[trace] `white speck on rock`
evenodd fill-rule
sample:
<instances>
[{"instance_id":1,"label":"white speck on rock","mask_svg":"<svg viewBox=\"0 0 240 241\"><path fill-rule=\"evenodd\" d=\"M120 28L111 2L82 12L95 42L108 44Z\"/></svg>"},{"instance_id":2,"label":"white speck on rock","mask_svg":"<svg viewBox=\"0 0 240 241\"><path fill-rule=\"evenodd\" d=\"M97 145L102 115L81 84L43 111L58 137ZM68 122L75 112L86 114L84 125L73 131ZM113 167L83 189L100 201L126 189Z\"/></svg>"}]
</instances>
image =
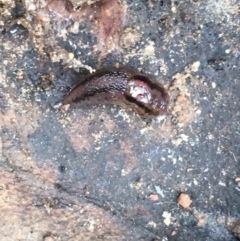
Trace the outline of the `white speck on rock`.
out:
<instances>
[{"instance_id":1,"label":"white speck on rock","mask_svg":"<svg viewBox=\"0 0 240 241\"><path fill-rule=\"evenodd\" d=\"M199 69L200 65L200 61L198 61L194 62L191 66L191 70L194 72L197 72Z\"/></svg>"},{"instance_id":2,"label":"white speck on rock","mask_svg":"<svg viewBox=\"0 0 240 241\"><path fill-rule=\"evenodd\" d=\"M187 142L189 137L187 136L188 135L182 134L180 135L183 141Z\"/></svg>"},{"instance_id":3,"label":"white speck on rock","mask_svg":"<svg viewBox=\"0 0 240 241\"><path fill-rule=\"evenodd\" d=\"M211 86L212 84L212 88L216 88L216 83L214 82L212 82Z\"/></svg>"}]
</instances>

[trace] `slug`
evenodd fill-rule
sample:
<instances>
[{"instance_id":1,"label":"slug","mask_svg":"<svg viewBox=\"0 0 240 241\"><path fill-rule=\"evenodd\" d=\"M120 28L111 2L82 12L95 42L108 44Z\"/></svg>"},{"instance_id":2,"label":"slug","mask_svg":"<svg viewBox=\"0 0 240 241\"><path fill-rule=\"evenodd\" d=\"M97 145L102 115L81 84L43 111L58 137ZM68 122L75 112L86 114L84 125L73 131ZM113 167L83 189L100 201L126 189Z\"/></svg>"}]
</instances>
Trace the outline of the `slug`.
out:
<instances>
[{"instance_id":1,"label":"slug","mask_svg":"<svg viewBox=\"0 0 240 241\"><path fill-rule=\"evenodd\" d=\"M98 70L92 74L88 75L79 82L66 96L63 101L63 105L70 104L86 105L90 104L109 103L129 107L142 117L151 118L167 113L170 98L167 90L159 83L142 74L135 70L125 67L115 68L117 67L106 67Z\"/></svg>"}]
</instances>

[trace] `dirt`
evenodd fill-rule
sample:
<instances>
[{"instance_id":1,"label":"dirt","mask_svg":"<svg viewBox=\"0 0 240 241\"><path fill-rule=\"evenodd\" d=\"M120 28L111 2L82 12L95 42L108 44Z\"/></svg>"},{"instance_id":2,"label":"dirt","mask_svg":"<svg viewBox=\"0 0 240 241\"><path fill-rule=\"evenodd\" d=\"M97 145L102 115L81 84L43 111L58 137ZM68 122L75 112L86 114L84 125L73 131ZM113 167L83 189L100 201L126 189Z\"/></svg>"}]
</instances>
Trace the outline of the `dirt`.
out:
<instances>
[{"instance_id":1,"label":"dirt","mask_svg":"<svg viewBox=\"0 0 240 241\"><path fill-rule=\"evenodd\" d=\"M233 241L239 239L240 201L240 151L239 147L240 133L240 80L240 28L240 5L238 0L137 1L123 0L110 0L92 1L80 6L80 1L10 0L0 1L0 143L0 240L136 240ZM104 66L127 66L138 70L162 83L170 91L172 102L168 115L164 119L145 120L126 108L110 105L87 106L75 109L61 106L62 99L82 77ZM185 210L178 202L180 193L185 193L191 198L192 204Z\"/></svg>"}]
</instances>

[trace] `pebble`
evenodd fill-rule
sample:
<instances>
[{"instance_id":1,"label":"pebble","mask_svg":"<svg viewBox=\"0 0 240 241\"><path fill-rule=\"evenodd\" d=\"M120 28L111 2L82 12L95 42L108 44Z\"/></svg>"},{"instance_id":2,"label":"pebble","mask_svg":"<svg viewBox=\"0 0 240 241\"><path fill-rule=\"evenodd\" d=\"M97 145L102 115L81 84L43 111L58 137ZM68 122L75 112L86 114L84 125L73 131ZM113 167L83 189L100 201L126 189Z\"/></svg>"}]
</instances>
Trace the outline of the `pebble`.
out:
<instances>
[{"instance_id":1,"label":"pebble","mask_svg":"<svg viewBox=\"0 0 240 241\"><path fill-rule=\"evenodd\" d=\"M181 193L179 197L178 198L178 202L182 207L186 209L189 208L190 204L191 206L192 201L189 195L185 193Z\"/></svg>"}]
</instances>

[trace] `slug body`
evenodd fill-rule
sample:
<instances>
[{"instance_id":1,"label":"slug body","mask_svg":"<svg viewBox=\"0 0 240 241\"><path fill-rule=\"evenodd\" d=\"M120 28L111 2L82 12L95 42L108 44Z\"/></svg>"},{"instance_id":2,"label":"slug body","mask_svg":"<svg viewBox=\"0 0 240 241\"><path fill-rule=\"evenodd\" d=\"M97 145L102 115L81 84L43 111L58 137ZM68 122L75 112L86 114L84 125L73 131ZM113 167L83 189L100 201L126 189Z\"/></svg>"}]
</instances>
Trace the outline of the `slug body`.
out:
<instances>
[{"instance_id":1,"label":"slug body","mask_svg":"<svg viewBox=\"0 0 240 241\"><path fill-rule=\"evenodd\" d=\"M63 104L76 104L84 105L91 104L110 103L119 105L128 106L141 116L149 118L165 114L167 110L170 98L168 92L161 84L134 70L124 67L119 68L113 67L105 67L92 74L88 75L77 84L63 100Z\"/></svg>"}]
</instances>

